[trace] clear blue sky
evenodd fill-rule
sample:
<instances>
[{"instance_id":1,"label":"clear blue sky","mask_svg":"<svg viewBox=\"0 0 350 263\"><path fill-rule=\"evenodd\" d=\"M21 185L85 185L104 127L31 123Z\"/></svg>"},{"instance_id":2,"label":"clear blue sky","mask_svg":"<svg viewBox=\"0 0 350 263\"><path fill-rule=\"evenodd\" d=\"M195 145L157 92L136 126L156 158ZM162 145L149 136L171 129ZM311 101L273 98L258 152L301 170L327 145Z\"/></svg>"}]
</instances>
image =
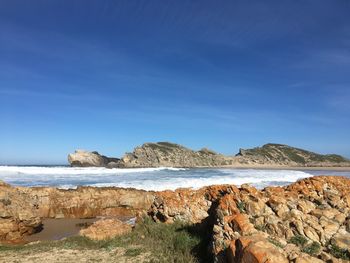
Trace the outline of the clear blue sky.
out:
<instances>
[{"instance_id":1,"label":"clear blue sky","mask_svg":"<svg viewBox=\"0 0 350 263\"><path fill-rule=\"evenodd\" d=\"M144 142L157 141L173 141L195 149L205 146L227 154L236 153L240 147L247 148L270 142L284 143L323 153L340 153L350 158L350 0L260 1L206 1L200 0L176 1L160 0L76 1L0 0L0 163L10 164L47 163L66 163L66 155L77 148L96 150L107 155L118 156Z\"/></svg>"}]
</instances>

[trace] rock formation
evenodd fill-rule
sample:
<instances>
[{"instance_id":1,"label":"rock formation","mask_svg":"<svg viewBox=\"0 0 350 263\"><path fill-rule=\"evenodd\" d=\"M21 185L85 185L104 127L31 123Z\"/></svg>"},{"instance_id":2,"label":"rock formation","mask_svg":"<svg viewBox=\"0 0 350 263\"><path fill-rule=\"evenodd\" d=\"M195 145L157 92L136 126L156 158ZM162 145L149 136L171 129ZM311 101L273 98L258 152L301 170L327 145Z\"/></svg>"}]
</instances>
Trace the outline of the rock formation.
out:
<instances>
[{"instance_id":1,"label":"rock formation","mask_svg":"<svg viewBox=\"0 0 350 263\"><path fill-rule=\"evenodd\" d=\"M232 158L216 153L215 152L205 148L198 151L194 151L180 145L166 142L160 142L158 143L147 143L135 148L133 152L125 154L122 158L120 163L122 167L204 167L221 166L232 165Z\"/></svg>"},{"instance_id":2,"label":"rock formation","mask_svg":"<svg viewBox=\"0 0 350 263\"><path fill-rule=\"evenodd\" d=\"M0 181L0 241L17 241L21 239L23 235L28 235L33 233L40 228L41 224L41 220L36 213L35 201L28 195L24 193L20 193L14 188Z\"/></svg>"},{"instance_id":3,"label":"rock formation","mask_svg":"<svg viewBox=\"0 0 350 263\"><path fill-rule=\"evenodd\" d=\"M319 167L346 166L350 166L350 161L343 157L339 155L333 154L323 155L286 145L280 144L273 144L269 143L271 144L266 144L261 147L257 147L252 149L243 150L245 149L240 149L236 157L239 162L243 164L272 165L297 166L304 167L302 166L311 167Z\"/></svg>"},{"instance_id":4,"label":"rock formation","mask_svg":"<svg viewBox=\"0 0 350 263\"><path fill-rule=\"evenodd\" d=\"M29 235L40 230L41 222L41 218L91 218L99 216L135 216L144 211L153 203L154 198L154 193L140 190L116 188L106 188L80 187L74 190L65 190L47 187L35 187L31 188L23 187L13 187L0 181L0 241L14 242L21 241L25 235Z\"/></svg>"},{"instance_id":5,"label":"rock formation","mask_svg":"<svg viewBox=\"0 0 350 263\"><path fill-rule=\"evenodd\" d=\"M149 192L132 189L81 187L75 190L60 190L53 188L38 188L12 187L3 183L0 184L1 195L0 210L0 239L9 241L19 239L24 235L34 233L40 225L40 217L69 217L78 218L101 216L146 214L156 221L170 223L179 220L190 222L205 227L212 238L210 246L216 262L288 262L292 263L315 262L346 262L341 259L350 260L350 178L335 176L317 176L304 179L285 187L269 187L259 190L247 184L240 186L226 185L205 187L198 190L180 189L173 191ZM108 225L102 222L95 225L92 237L104 236ZM96 234L100 225L102 234ZM118 227L117 234L125 228Z\"/></svg>"},{"instance_id":6,"label":"rock formation","mask_svg":"<svg viewBox=\"0 0 350 263\"><path fill-rule=\"evenodd\" d=\"M76 150L75 153L69 154L68 156L68 160L71 166L78 167L110 167L108 168L118 167L119 159L117 158L112 158L101 155L97 152L96 151L92 152L90 152L82 150Z\"/></svg>"},{"instance_id":7,"label":"rock formation","mask_svg":"<svg viewBox=\"0 0 350 263\"><path fill-rule=\"evenodd\" d=\"M163 192L158 194L149 212L155 220L170 222L176 219L184 219L196 223L210 220L213 224L209 227L212 231L212 249L216 262L297 262L343 262L335 257L350 260L350 178L320 176L305 179L285 187L269 187L260 191L248 185L243 185L239 188L234 186L224 186L208 187L195 192L187 190L178 190L173 195Z\"/></svg>"},{"instance_id":8,"label":"rock formation","mask_svg":"<svg viewBox=\"0 0 350 263\"><path fill-rule=\"evenodd\" d=\"M277 144L267 144L261 147L246 150L240 149L239 153L235 156L226 156L205 148L198 151L192 150L177 144L166 142L160 142L156 143L146 143L141 146L136 147L132 153L127 153L120 159L114 158L110 158L100 155L96 152L76 151L77 152L68 156L69 163L73 166L88 166L129 168L144 167L222 167L229 166L233 167L270 166L293 167L321 167L346 166L350 167L350 161L341 156L332 154L328 155L322 155L285 145Z\"/></svg>"}]
</instances>

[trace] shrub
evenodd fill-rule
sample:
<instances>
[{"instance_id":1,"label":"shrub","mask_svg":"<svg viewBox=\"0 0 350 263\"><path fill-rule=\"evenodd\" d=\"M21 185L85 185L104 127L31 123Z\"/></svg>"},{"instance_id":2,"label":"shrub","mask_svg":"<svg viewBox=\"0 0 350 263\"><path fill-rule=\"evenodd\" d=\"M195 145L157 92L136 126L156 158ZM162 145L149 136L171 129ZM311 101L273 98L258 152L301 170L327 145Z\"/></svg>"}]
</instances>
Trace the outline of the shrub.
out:
<instances>
[{"instance_id":1,"label":"shrub","mask_svg":"<svg viewBox=\"0 0 350 263\"><path fill-rule=\"evenodd\" d=\"M245 213L246 212L245 207L245 203L242 201L241 201L237 203L237 208L239 209L240 213Z\"/></svg>"},{"instance_id":2,"label":"shrub","mask_svg":"<svg viewBox=\"0 0 350 263\"><path fill-rule=\"evenodd\" d=\"M289 241L289 243L292 243L300 247L302 247L307 243L307 239L304 236L300 235L296 235L292 237Z\"/></svg>"},{"instance_id":3,"label":"shrub","mask_svg":"<svg viewBox=\"0 0 350 263\"><path fill-rule=\"evenodd\" d=\"M331 246L330 244L329 251L334 257L346 260L350 260L350 254L348 250L344 249L341 248L337 246L332 244Z\"/></svg>"},{"instance_id":4,"label":"shrub","mask_svg":"<svg viewBox=\"0 0 350 263\"><path fill-rule=\"evenodd\" d=\"M309 245L305 246L302 250L302 252L306 253L313 256L318 254L318 251L319 253L321 247L319 243L317 242L313 242Z\"/></svg>"},{"instance_id":5,"label":"shrub","mask_svg":"<svg viewBox=\"0 0 350 263\"><path fill-rule=\"evenodd\" d=\"M142 249L140 248L129 248L125 251L124 255L131 257L137 256L141 254L142 253Z\"/></svg>"}]
</instances>

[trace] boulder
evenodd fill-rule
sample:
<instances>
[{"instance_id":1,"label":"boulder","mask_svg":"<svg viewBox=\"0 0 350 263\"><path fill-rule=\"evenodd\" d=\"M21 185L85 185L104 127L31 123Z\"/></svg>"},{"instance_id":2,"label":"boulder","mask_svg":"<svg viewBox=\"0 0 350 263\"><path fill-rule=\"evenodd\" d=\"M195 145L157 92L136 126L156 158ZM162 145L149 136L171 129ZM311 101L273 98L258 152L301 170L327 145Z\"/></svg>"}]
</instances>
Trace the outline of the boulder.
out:
<instances>
[{"instance_id":1,"label":"boulder","mask_svg":"<svg viewBox=\"0 0 350 263\"><path fill-rule=\"evenodd\" d=\"M350 207L347 198L350 187L350 180L344 177L334 176L317 176L304 179L285 187L271 187L255 192L253 188L246 186L241 187L238 193L225 195L219 199L216 212L217 220L214 224L212 250L216 261L223 262L222 257L224 253L229 262L286 262L287 258L291 262L324 262L321 260L332 262L341 262L341 260L335 259L330 252L328 247L330 243L342 249L350 250L349 215Z\"/></svg>"},{"instance_id":2,"label":"boulder","mask_svg":"<svg viewBox=\"0 0 350 263\"><path fill-rule=\"evenodd\" d=\"M245 214L239 214L237 215L232 217L232 219L230 223L228 224L232 225L233 232L234 231L238 232L242 235L250 235L258 231L254 228L254 226L249 220L249 216Z\"/></svg>"},{"instance_id":3,"label":"boulder","mask_svg":"<svg viewBox=\"0 0 350 263\"><path fill-rule=\"evenodd\" d=\"M25 193L18 192L15 188L11 186L0 181L0 241L11 242L16 242L21 240L23 236L31 234L35 232L39 229L41 225L41 221L36 212L35 204L31 198Z\"/></svg>"},{"instance_id":4,"label":"boulder","mask_svg":"<svg viewBox=\"0 0 350 263\"><path fill-rule=\"evenodd\" d=\"M261 235L251 235L253 236L242 237L238 239L235 243L235 245L231 244L228 249L228 262L233 263L239 262L244 263L263 263L267 262L272 263L289 263L288 259L283 255L282 250L276 247L268 241Z\"/></svg>"},{"instance_id":5,"label":"boulder","mask_svg":"<svg viewBox=\"0 0 350 263\"><path fill-rule=\"evenodd\" d=\"M92 225L85 229L80 230L79 235L87 237L93 240L102 240L111 239L117 236L123 235L128 233L132 231L132 229L131 225L124 223L121 221L117 219L103 219L93 223Z\"/></svg>"}]
</instances>

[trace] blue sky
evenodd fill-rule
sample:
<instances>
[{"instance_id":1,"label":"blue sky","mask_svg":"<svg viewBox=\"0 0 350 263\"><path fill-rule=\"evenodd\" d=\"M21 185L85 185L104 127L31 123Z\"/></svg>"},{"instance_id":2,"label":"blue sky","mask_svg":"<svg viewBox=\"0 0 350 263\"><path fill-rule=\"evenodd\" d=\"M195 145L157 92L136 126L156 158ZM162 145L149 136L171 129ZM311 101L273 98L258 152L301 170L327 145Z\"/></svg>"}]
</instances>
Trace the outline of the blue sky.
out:
<instances>
[{"instance_id":1,"label":"blue sky","mask_svg":"<svg viewBox=\"0 0 350 263\"><path fill-rule=\"evenodd\" d=\"M350 4L348 0L260 1L170 1L166 0L124 1L32 1L0 0L0 164L65 163L67 154L77 148L96 150L107 155L118 156L144 142L159 141L172 141L197 149L205 146L226 154L235 154L240 147L247 148L270 142L284 143L323 153L340 153L350 158Z\"/></svg>"}]
</instances>

